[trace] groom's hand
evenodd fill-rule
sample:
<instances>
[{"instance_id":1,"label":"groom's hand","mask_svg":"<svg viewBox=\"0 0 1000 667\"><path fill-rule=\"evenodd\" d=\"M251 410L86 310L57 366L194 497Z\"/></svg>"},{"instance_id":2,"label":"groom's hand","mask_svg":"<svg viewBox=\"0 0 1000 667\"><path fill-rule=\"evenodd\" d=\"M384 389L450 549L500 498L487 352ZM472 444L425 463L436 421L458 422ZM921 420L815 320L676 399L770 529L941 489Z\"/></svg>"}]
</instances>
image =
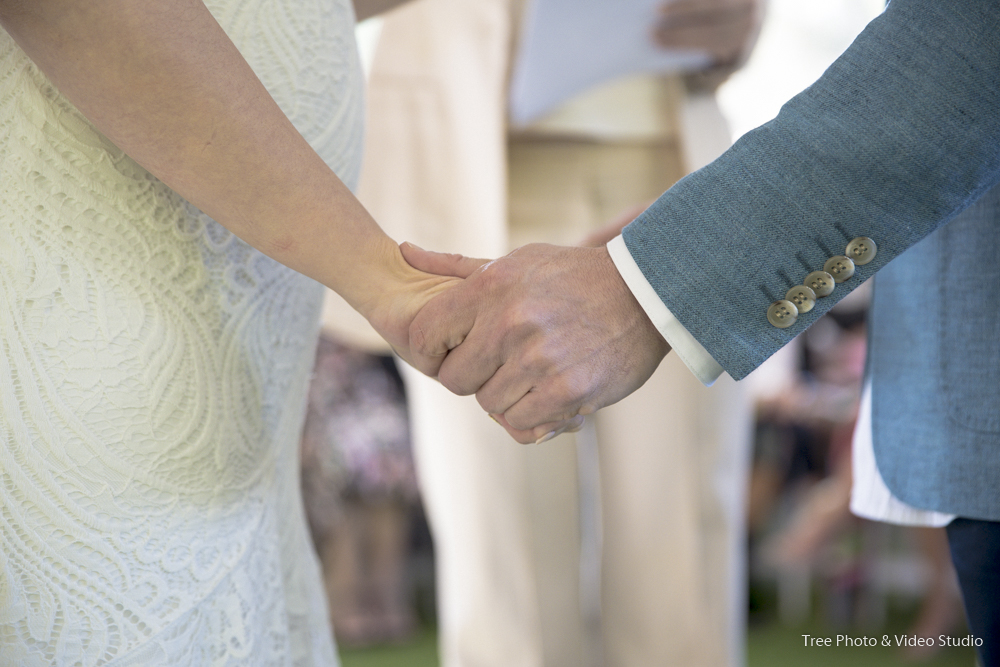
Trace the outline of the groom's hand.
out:
<instances>
[{"instance_id":1,"label":"groom's hand","mask_svg":"<svg viewBox=\"0 0 1000 667\"><path fill-rule=\"evenodd\" d=\"M580 417L623 399L647 380L669 349L624 283L605 248L568 248L539 244L527 245L494 262L428 252L405 243L400 250L413 267L432 273L462 277L467 279L425 305L410 325L410 348L414 366L429 374L437 374L444 387L462 396L475 393L482 408L492 415L503 416L498 420L519 442L533 442L566 425L578 425Z\"/></svg>"}]
</instances>

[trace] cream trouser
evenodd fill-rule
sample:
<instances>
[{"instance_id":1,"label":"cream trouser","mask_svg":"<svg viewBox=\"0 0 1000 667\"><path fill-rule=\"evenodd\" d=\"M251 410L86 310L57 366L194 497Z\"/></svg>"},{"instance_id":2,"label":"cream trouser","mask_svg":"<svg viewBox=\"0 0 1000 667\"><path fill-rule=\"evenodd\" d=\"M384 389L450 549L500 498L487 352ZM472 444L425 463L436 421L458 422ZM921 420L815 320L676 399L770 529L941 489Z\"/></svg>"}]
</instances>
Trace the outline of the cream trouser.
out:
<instances>
[{"instance_id":1,"label":"cream trouser","mask_svg":"<svg viewBox=\"0 0 1000 667\"><path fill-rule=\"evenodd\" d=\"M570 433L538 446L519 446L491 421L472 397L457 397L410 369L405 370L418 470L436 548L442 666L449 667L574 667L729 666L744 663L744 489L749 450L750 410L746 393L725 375L708 390L674 356L669 354L649 382L632 396L592 417L599 461L577 460L586 454ZM535 241L571 244L625 209L659 196L682 172L675 144L610 144L536 139L513 142L509 154L511 239L514 246ZM593 631L581 608L581 510L578 474L580 464L598 464L603 543L600 571L600 630Z\"/></svg>"}]
</instances>

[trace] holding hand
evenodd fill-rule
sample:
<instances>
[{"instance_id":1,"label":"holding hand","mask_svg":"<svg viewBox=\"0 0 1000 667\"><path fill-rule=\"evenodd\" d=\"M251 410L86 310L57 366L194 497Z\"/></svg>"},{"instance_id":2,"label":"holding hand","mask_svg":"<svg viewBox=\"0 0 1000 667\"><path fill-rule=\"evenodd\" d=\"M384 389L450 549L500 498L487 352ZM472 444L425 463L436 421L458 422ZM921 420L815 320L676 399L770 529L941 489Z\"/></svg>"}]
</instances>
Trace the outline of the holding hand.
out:
<instances>
[{"instance_id":1,"label":"holding hand","mask_svg":"<svg viewBox=\"0 0 1000 667\"><path fill-rule=\"evenodd\" d=\"M669 349L620 276L605 248L568 248L531 243L494 262L429 252L403 243L402 254L413 267L431 273L468 278L423 306L410 325L409 340L413 366L430 375L437 375L445 387L461 396L475 393L481 406L501 423L519 443L534 442L558 430L583 423L580 417L625 398L647 380Z\"/></svg>"},{"instance_id":2,"label":"holding hand","mask_svg":"<svg viewBox=\"0 0 1000 667\"><path fill-rule=\"evenodd\" d=\"M378 265L382 267L388 267L388 278L364 292L365 299L356 306L359 312L366 317L378 334L383 337L397 355L411 365L420 368L410 349L410 332L411 324L420 311L433 299L462 282L459 277L426 273L409 265L400 252L399 247L393 245L386 251L390 254Z\"/></svg>"}]
</instances>

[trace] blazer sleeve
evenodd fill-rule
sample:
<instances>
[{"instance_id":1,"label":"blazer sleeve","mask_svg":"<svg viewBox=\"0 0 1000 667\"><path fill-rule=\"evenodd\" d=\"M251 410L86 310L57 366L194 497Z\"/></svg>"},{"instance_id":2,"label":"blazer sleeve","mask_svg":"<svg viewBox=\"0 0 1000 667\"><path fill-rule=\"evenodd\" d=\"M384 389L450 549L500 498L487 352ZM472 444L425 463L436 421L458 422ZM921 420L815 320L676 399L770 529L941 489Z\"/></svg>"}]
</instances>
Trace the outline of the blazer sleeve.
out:
<instances>
[{"instance_id":1,"label":"blazer sleeve","mask_svg":"<svg viewBox=\"0 0 1000 667\"><path fill-rule=\"evenodd\" d=\"M786 104L774 120L747 134L719 159L677 183L622 233L630 254L667 308L735 380L745 376L857 286L906 249L955 216L1000 181L1000 3L995 0L893 0L815 84ZM785 330L770 325L767 308L832 256L845 254L846 245L855 237L870 237L878 246L877 256Z\"/></svg>"}]
</instances>

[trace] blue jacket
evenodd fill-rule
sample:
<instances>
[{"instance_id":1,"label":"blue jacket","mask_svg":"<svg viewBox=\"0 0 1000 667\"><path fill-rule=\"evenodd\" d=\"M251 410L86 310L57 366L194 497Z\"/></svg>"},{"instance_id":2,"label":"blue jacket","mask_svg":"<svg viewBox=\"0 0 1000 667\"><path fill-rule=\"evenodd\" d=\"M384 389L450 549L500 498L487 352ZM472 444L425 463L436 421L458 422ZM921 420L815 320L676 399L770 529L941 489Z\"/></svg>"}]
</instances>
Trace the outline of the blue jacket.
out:
<instances>
[{"instance_id":1,"label":"blue jacket","mask_svg":"<svg viewBox=\"0 0 1000 667\"><path fill-rule=\"evenodd\" d=\"M895 495L913 506L1000 521L1000 188L990 193L1000 182L1000 0L894 0L816 83L785 105L776 119L741 138L723 157L675 185L623 232L625 241L636 262L667 307L733 378L741 379L863 281L901 255L876 282L870 364L876 456L880 471ZM878 244L877 256L787 329L774 328L765 316L769 306L857 237L869 237Z\"/></svg>"}]
</instances>

